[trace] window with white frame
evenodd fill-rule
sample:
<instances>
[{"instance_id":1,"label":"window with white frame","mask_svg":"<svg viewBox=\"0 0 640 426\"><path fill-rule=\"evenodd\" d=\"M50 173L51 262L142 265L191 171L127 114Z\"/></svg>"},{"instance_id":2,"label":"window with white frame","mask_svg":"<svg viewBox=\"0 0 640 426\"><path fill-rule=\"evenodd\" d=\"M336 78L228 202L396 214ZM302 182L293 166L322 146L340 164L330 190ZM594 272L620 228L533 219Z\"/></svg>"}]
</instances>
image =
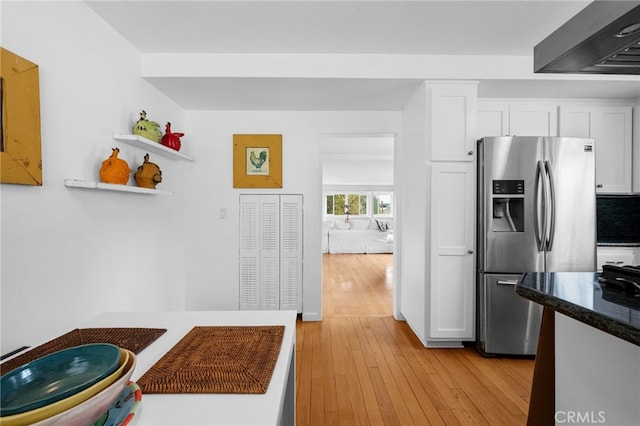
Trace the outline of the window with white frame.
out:
<instances>
[{"instance_id":1,"label":"window with white frame","mask_svg":"<svg viewBox=\"0 0 640 426\"><path fill-rule=\"evenodd\" d=\"M346 193L328 192L325 195L325 214L335 216L349 215L377 217L382 216L388 217L392 216L393 192L350 192Z\"/></svg>"},{"instance_id":2,"label":"window with white frame","mask_svg":"<svg viewBox=\"0 0 640 426\"><path fill-rule=\"evenodd\" d=\"M393 203L393 192L373 192L372 195L373 216L393 216L393 211L392 207Z\"/></svg>"}]
</instances>

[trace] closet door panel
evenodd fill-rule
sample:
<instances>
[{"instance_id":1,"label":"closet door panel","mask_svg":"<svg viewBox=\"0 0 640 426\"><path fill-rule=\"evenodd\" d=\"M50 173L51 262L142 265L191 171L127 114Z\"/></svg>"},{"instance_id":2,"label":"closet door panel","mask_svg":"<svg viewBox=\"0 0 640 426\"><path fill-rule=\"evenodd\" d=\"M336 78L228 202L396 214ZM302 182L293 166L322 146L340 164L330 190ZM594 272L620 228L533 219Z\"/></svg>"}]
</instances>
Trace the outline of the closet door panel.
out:
<instances>
[{"instance_id":1,"label":"closet door panel","mask_svg":"<svg viewBox=\"0 0 640 426\"><path fill-rule=\"evenodd\" d=\"M301 311L302 305L302 232L303 232L302 223L303 214L302 207L302 195L281 195L281 234L280 257L281 286L280 309L285 309Z\"/></svg>"},{"instance_id":2,"label":"closet door panel","mask_svg":"<svg viewBox=\"0 0 640 426\"><path fill-rule=\"evenodd\" d=\"M260 261L260 273L259 277L260 295L260 308L266 310L270 309L275 310L279 309L280 287L279 259L280 255L280 224L279 219L280 201L278 195L260 195L260 212L259 216L260 224L260 242L259 240L260 251L259 255Z\"/></svg>"},{"instance_id":3,"label":"closet door panel","mask_svg":"<svg viewBox=\"0 0 640 426\"><path fill-rule=\"evenodd\" d=\"M259 224L258 220L259 212L259 196L255 195L241 196L240 203L240 215L239 219L240 225L239 245L240 255L240 268L239 272L240 282L240 309L254 310L259 308L259 285L258 281L259 259Z\"/></svg>"}]
</instances>

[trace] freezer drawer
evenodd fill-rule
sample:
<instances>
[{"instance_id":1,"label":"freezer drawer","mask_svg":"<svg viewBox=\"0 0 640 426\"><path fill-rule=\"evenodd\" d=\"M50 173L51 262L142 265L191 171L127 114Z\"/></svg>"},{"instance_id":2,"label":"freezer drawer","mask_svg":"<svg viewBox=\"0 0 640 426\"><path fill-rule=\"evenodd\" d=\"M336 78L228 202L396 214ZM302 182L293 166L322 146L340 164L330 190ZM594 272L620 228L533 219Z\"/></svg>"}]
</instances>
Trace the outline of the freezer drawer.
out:
<instances>
[{"instance_id":1,"label":"freezer drawer","mask_svg":"<svg viewBox=\"0 0 640 426\"><path fill-rule=\"evenodd\" d=\"M521 276L516 274L481 274L478 282L480 283L479 312L478 349L485 354L518 355L535 355L542 316L542 307L519 296L515 292L515 285Z\"/></svg>"}]
</instances>

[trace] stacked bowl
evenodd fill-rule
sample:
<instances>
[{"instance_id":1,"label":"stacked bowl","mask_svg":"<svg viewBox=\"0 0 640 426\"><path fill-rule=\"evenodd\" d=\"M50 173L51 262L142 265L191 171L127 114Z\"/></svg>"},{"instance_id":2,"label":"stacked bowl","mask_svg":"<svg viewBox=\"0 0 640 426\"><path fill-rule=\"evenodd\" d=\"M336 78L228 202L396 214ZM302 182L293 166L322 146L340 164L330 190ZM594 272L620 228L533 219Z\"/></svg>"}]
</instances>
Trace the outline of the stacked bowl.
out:
<instances>
[{"instance_id":1,"label":"stacked bowl","mask_svg":"<svg viewBox=\"0 0 640 426\"><path fill-rule=\"evenodd\" d=\"M136 364L136 355L132 352L114 345L98 343L77 346L62 350L39 358L7 373L0 378L0 426L43 425L90 426L105 413L127 386Z\"/></svg>"}]
</instances>

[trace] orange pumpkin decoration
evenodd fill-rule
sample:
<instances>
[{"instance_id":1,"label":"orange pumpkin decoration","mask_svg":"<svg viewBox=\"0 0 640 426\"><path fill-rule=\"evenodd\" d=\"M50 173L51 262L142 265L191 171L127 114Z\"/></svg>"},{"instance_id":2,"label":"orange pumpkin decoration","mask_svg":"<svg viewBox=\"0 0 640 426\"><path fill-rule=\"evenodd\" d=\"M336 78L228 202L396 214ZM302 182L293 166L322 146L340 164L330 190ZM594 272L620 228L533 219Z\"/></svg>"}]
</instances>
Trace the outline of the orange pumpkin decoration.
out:
<instances>
[{"instance_id":1,"label":"orange pumpkin decoration","mask_svg":"<svg viewBox=\"0 0 640 426\"><path fill-rule=\"evenodd\" d=\"M112 153L111 156L102 162L102 166L99 173L101 181L105 183L126 185L128 183L131 170L125 160L118 158L119 149L117 147L112 149Z\"/></svg>"}]
</instances>

